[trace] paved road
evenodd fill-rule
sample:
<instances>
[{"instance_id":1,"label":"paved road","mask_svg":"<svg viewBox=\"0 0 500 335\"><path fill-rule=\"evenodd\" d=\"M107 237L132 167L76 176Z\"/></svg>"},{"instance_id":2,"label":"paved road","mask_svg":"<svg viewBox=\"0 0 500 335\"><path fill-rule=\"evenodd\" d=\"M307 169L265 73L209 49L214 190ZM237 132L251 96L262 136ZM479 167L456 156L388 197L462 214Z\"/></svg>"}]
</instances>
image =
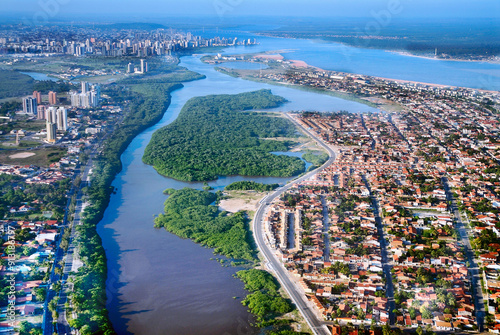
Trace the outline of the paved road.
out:
<instances>
[{"instance_id":1,"label":"paved road","mask_svg":"<svg viewBox=\"0 0 500 335\"><path fill-rule=\"evenodd\" d=\"M321 199L323 209L322 213L323 217L323 221L324 247L324 261L329 263L330 259L330 243L329 224L330 220L329 219L329 214L328 207L325 196L323 195L322 194Z\"/></svg>"},{"instance_id":2,"label":"paved road","mask_svg":"<svg viewBox=\"0 0 500 335\"><path fill-rule=\"evenodd\" d=\"M59 317L54 327L52 316L48 308L47 302L53 299L57 294L49 288L44 308L43 325L43 335L51 335L55 332L58 334L71 334L71 328L68 323L66 317L65 304L68 300L67 291L67 280L72 268L75 249L74 240L76 233L76 225L80 225L81 213L83 210L83 205L81 187L86 184L82 184L77 188L72 188L69 193L69 197L78 192L76 197L74 218L73 223L73 227L69 226L64 229L72 229L70 237L68 250L66 254L59 246L60 240L59 238L56 254L54 260L55 265L63 259L65 263L62 275L58 275L53 271L50 277L49 283L56 283L60 280L64 281L63 287L59 293L59 301L57 309L59 313ZM90 152L90 157L82 172L82 181L86 181L93 164L92 158L95 156L99 148L99 145ZM76 169L73 181L80 171ZM66 212L67 214L70 201L68 201ZM67 219L65 215L65 224Z\"/></svg>"},{"instance_id":3,"label":"paved road","mask_svg":"<svg viewBox=\"0 0 500 335\"><path fill-rule=\"evenodd\" d=\"M66 307L65 305L68 300L68 295L71 289L68 285L67 281L71 271L72 271L75 249L76 226L81 224L81 214L84 209L83 194L81 190L82 186L86 185L87 178L93 165L93 159L98 149L94 149L91 153L90 157L83 171L81 181L75 201L75 210L73 222L73 226L66 229L72 229L70 237L68 250L64 258L64 267L62 277L63 286L59 294L59 300L58 307L59 317L56 324L57 334L71 334L71 328L68 323L66 316Z\"/></svg>"},{"instance_id":4,"label":"paved road","mask_svg":"<svg viewBox=\"0 0 500 335\"><path fill-rule=\"evenodd\" d=\"M307 299L302 292L300 292L289 276L287 271L281 263L275 256L268 244L266 244L266 238L263 229L263 218L268 209L269 204L275 199L291 188L295 184L303 181L322 171L334 162L336 156L332 148L324 143L311 132L300 125L289 115L285 114L288 118L308 135L318 142L318 144L326 150L330 156L329 160L321 167L302 176L290 183L284 186L279 188L274 192L265 197L261 202L261 204L255 215L253 223L253 229L257 245L269 266L276 275L282 286L284 287L310 327L315 334L330 334L323 321L319 320L315 312L307 302Z\"/></svg>"},{"instance_id":5,"label":"paved road","mask_svg":"<svg viewBox=\"0 0 500 335\"><path fill-rule=\"evenodd\" d=\"M388 305L389 321L390 325L395 323L395 316L393 312L395 308L394 293L394 288L392 280L392 272L391 274L392 267L391 262L393 261L388 258L386 240L383 228L382 220L380 214L380 207L377 198L372 193L370 185L365 176L363 176L366 188L369 190L377 226L377 230L379 237L383 271L386 278L386 296L388 300Z\"/></svg>"},{"instance_id":6,"label":"paved road","mask_svg":"<svg viewBox=\"0 0 500 335\"><path fill-rule=\"evenodd\" d=\"M483 331L484 325L484 318L486 313L482 288L480 283L481 275L478 268L473 249L470 244L469 236L472 236L463 223L459 210L451 190L448 184L447 178L443 176L442 181L446 194L447 199L451 204L451 210L453 213L456 220L456 228L459 233L465 248L465 253L469 262L470 266L468 267L470 271L475 308L476 318L479 331Z\"/></svg>"}]
</instances>

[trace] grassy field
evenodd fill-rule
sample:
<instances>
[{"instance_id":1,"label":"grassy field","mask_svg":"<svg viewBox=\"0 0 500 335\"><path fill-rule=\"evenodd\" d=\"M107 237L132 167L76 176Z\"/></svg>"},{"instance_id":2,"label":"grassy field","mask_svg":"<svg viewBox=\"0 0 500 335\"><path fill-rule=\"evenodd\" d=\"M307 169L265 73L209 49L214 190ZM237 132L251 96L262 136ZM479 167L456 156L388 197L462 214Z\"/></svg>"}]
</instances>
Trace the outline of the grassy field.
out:
<instances>
[{"instance_id":1,"label":"grassy field","mask_svg":"<svg viewBox=\"0 0 500 335\"><path fill-rule=\"evenodd\" d=\"M13 130L21 130L33 132L37 132L43 130L45 127L45 120L17 120L19 121L5 122L0 122L0 130L4 135L9 133ZM15 139L15 134L14 137Z\"/></svg>"},{"instance_id":2,"label":"grassy field","mask_svg":"<svg viewBox=\"0 0 500 335\"><path fill-rule=\"evenodd\" d=\"M67 151L56 147L49 148L44 148L27 151L19 150L0 150L0 164L17 165L35 165L43 167L48 167L51 163L59 161L62 157L66 155ZM15 153L26 152L33 153L36 155L25 158L11 158Z\"/></svg>"}]
</instances>

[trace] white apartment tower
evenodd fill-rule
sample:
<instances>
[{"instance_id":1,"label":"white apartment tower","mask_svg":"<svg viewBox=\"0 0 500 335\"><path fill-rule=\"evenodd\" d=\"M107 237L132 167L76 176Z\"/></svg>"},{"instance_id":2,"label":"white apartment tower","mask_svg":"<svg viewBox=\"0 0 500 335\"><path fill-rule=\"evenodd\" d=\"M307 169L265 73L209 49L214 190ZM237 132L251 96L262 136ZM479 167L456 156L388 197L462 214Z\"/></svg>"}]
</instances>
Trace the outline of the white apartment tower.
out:
<instances>
[{"instance_id":1,"label":"white apartment tower","mask_svg":"<svg viewBox=\"0 0 500 335\"><path fill-rule=\"evenodd\" d=\"M28 97L23 99L23 112L27 114L35 115L37 112L37 102L36 98Z\"/></svg>"},{"instance_id":2,"label":"white apartment tower","mask_svg":"<svg viewBox=\"0 0 500 335\"><path fill-rule=\"evenodd\" d=\"M147 62L143 59L141 59L141 73L143 73L143 74L148 72L148 66Z\"/></svg>"},{"instance_id":3,"label":"white apartment tower","mask_svg":"<svg viewBox=\"0 0 500 335\"><path fill-rule=\"evenodd\" d=\"M47 123L54 123L55 125L57 118L57 108L52 106L46 110L46 119Z\"/></svg>"},{"instance_id":4,"label":"white apartment tower","mask_svg":"<svg viewBox=\"0 0 500 335\"><path fill-rule=\"evenodd\" d=\"M67 129L67 112L66 108L62 107L59 107L57 110L57 130L62 131L66 131Z\"/></svg>"},{"instance_id":5,"label":"white apartment tower","mask_svg":"<svg viewBox=\"0 0 500 335\"><path fill-rule=\"evenodd\" d=\"M56 140L57 125L54 123L48 122L48 120L46 124L47 130L47 141L51 143L54 143Z\"/></svg>"}]
</instances>

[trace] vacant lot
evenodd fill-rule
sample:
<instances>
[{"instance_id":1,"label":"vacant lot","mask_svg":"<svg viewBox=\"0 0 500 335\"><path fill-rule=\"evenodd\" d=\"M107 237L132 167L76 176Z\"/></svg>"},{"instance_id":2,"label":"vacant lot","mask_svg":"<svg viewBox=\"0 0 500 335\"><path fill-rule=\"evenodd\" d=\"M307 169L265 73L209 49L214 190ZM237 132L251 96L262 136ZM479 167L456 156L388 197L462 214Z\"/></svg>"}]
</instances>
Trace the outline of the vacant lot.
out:
<instances>
[{"instance_id":1,"label":"vacant lot","mask_svg":"<svg viewBox=\"0 0 500 335\"><path fill-rule=\"evenodd\" d=\"M27 151L23 150L0 150L0 164L17 165L35 165L43 167L48 167L51 163L58 162L62 157L66 155L66 151L59 148L42 148L40 149ZM34 155L27 155L32 154Z\"/></svg>"}]
</instances>

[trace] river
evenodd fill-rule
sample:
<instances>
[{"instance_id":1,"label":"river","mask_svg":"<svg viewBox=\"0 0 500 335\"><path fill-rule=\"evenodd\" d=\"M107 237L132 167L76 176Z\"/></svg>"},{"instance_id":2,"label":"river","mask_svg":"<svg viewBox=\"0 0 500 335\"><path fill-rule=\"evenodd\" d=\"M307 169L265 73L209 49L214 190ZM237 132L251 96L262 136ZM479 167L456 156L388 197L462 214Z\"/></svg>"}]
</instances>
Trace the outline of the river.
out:
<instances>
[{"instance_id":1,"label":"river","mask_svg":"<svg viewBox=\"0 0 500 335\"><path fill-rule=\"evenodd\" d=\"M213 255L211 250L201 247L190 241L181 239L163 230L153 229L153 216L162 212L165 198L161 191L167 188L193 187L200 189L204 183L185 183L161 176L150 166L143 164L141 159L145 148L155 130L173 121L186 101L194 96L225 93L237 93L267 88L291 101L279 110L319 109L326 110L377 111L371 107L325 95L257 83L234 78L218 73L209 65L204 64L195 56L182 58L181 65L208 77L203 80L185 83L185 87L172 93L172 103L159 123L136 137L122 156L123 169L112 184L119 190L112 197L98 230L103 242L108 260L108 306L113 324L119 333L151 334L237 334L239 329L246 329L250 316L246 309L235 296L244 297L243 283L231 276L239 269L222 267L219 263L210 260ZM236 180L252 180L269 183L284 183L288 179L278 178L245 178L237 176L221 178L208 184L218 190Z\"/></svg>"},{"instance_id":2,"label":"river","mask_svg":"<svg viewBox=\"0 0 500 335\"><path fill-rule=\"evenodd\" d=\"M160 122L137 136L122 155L123 169L113 182L118 191L112 197L103 219L98 226L98 232L102 238L108 261L107 304L113 325L119 334L252 334L257 332L248 325L253 320L239 299L232 298L245 296L243 284L231 276L239 269L222 266L209 258L213 257L212 250L200 246L188 240L181 239L163 230L153 228L153 217L163 211L163 203L166 198L161 192L167 188L193 187L201 190L203 183L185 183L161 176L150 166L143 164L141 158L153 132L175 120L184 103L192 97L213 94L232 94L266 88L271 89L273 93L285 97L289 102L277 110L318 110L322 111L347 110L352 112L377 110L372 107L322 94L242 80L218 73L211 65L203 64L197 55L181 58L181 66L205 75L207 79L186 83L184 88L173 92L171 104ZM284 183L287 179L273 178L245 178L237 176L221 178L209 183L217 190L234 181L241 180L252 180L269 183ZM276 49L283 45L270 47L266 39L262 45L251 48L228 48L226 52L250 52L263 49ZM427 64L434 62L441 64L442 72L449 71L447 62L427 60ZM395 57L405 58L411 64L417 58L391 54ZM392 73L381 73L388 78ZM409 80L420 80L409 75Z\"/></svg>"},{"instance_id":3,"label":"river","mask_svg":"<svg viewBox=\"0 0 500 335\"><path fill-rule=\"evenodd\" d=\"M261 36L242 31L240 35L233 31L227 33L206 30L192 33L210 37L222 35L228 37L237 35L244 39L255 39L261 44L250 47L252 53L273 50L279 50L285 58L304 61L310 65L327 70L338 71L396 79L455 86L460 86L490 90L500 90L500 63L442 60L403 55L396 52L369 48L371 44L366 44L366 48L357 48L334 42L325 42L320 40L290 39ZM230 54L237 54L241 47L225 49Z\"/></svg>"}]
</instances>

